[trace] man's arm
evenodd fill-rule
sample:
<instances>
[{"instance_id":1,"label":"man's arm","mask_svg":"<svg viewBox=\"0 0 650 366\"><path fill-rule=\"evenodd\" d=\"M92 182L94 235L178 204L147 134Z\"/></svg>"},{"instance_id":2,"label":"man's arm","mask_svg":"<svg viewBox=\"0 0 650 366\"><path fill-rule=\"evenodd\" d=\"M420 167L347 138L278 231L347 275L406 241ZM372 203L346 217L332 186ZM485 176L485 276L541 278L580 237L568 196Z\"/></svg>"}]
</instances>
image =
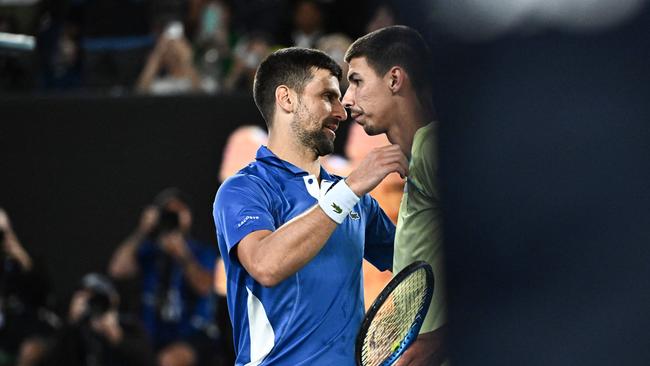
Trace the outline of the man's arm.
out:
<instances>
[{"instance_id":1,"label":"man's arm","mask_svg":"<svg viewBox=\"0 0 650 366\"><path fill-rule=\"evenodd\" d=\"M243 238L234 248L235 254L244 267L254 279L263 285L269 287L274 286L295 273L316 256L336 228L338 224L327 215L318 204L304 212L274 231L266 230L260 230L252 232ZM373 150L345 180L336 184L346 183L354 194L358 197L363 195L370 191L390 173L396 172L403 176L407 176L408 162L397 145L390 145Z\"/></svg>"},{"instance_id":2,"label":"man's arm","mask_svg":"<svg viewBox=\"0 0 650 366\"><path fill-rule=\"evenodd\" d=\"M306 212L283 225L276 231L263 230L255 231L244 237L234 249L239 260L250 275L264 286L271 287L276 285L299 270L316 256L338 224L328 217L317 204Z\"/></svg>"},{"instance_id":3,"label":"man's arm","mask_svg":"<svg viewBox=\"0 0 650 366\"><path fill-rule=\"evenodd\" d=\"M140 244L157 224L159 217L159 210L152 206L145 209L141 215L140 222L137 229L123 241L113 255L109 264L109 272L110 276L116 279L125 279L134 276L138 271L138 267L136 255L137 250Z\"/></svg>"},{"instance_id":4,"label":"man's arm","mask_svg":"<svg viewBox=\"0 0 650 366\"><path fill-rule=\"evenodd\" d=\"M423 333L419 334L414 342L404 354L400 358L394 366L438 366L447 360L446 333L447 325L445 325L431 332Z\"/></svg>"},{"instance_id":5,"label":"man's arm","mask_svg":"<svg viewBox=\"0 0 650 366\"><path fill-rule=\"evenodd\" d=\"M184 276L187 282L198 295L206 296L212 291L213 285L213 278L212 269L205 269L199 262L199 258L196 258L190 249L187 240L180 231L171 231L160 236L160 243L162 250L171 255L179 264L182 268Z\"/></svg>"},{"instance_id":6,"label":"man's arm","mask_svg":"<svg viewBox=\"0 0 650 366\"><path fill-rule=\"evenodd\" d=\"M14 232L7 214L4 210L0 208L0 231L4 232L0 244L0 252L4 252L9 258L14 258L19 264L23 271L28 272L32 270L33 264L31 257L23 247Z\"/></svg>"}]
</instances>

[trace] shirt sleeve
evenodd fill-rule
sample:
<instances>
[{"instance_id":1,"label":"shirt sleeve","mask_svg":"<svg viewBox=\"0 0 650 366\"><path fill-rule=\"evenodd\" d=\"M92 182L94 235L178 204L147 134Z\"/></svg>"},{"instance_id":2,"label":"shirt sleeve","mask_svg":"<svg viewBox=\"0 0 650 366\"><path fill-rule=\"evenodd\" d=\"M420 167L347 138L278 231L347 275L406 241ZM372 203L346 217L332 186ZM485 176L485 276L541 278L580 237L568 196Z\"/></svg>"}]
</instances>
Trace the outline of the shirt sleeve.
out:
<instances>
[{"instance_id":1,"label":"shirt sleeve","mask_svg":"<svg viewBox=\"0 0 650 366\"><path fill-rule=\"evenodd\" d=\"M273 231L276 229L272 213L272 202L267 192L268 188L259 178L252 176L239 174L230 178L223 183L219 189L216 196L213 213L217 232L219 239L224 241L229 253L233 247L239 243L244 237L252 232L260 230L269 230Z\"/></svg>"},{"instance_id":2,"label":"shirt sleeve","mask_svg":"<svg viewBox=\"0 0 650 366\"><path fill-rule=\"evenodd\" d=\"M382 271L387 270L392 270L392 266L394 246L393 246L395 235L395 226L387 215L380 207L376 200L368 195L365 195L364 198L367 202L369 209L368 220L366 225L364 258L372 264L378 269Z\"/></svg>"}]
</instances>

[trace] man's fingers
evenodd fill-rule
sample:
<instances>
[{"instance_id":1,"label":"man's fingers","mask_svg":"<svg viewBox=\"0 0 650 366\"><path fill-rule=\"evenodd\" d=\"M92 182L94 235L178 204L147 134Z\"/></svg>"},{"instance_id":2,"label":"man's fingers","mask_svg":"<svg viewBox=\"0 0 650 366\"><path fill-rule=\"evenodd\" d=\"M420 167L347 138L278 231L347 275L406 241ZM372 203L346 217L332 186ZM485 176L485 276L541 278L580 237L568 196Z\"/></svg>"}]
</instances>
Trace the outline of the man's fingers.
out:
<instances>
[{"instance_id":1,"label":"man's fingers","mask_svg":"<svg viewBox=\"0 0 650 366\"><path fill-rule=\"evenodd\" d=\"M410 358L408 354L409 353L406 353L402 355L395 364L395 366L408 366L410 362Z\"/></svg>"}]
</instances>

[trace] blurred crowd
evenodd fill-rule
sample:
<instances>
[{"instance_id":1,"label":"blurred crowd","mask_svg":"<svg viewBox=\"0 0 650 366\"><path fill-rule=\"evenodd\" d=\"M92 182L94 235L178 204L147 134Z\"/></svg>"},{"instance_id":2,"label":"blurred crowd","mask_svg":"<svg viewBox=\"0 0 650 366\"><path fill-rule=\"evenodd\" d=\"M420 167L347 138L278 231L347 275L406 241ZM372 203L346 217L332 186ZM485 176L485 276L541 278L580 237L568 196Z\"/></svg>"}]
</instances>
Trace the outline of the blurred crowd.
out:
<instances>
[{"instance_id":1,"label":"blurred crowd","mask_svg":"<svg viewBox=\"0 0 650 366\"><path fill-rule=\"evenodd\" d=\"M161 95L189 93L250 93L255 69L265 56L279 47L297 46L321 49L343 64L343 55L351 40L374 29L397 23L397 13L391 1L374 0L349 3L333 0L262 0L239 2L227 0L1 0L0 5L0 33L33 36L36 42L33 49L0 40L0 93L96 92L101 94L122 95L131 93Z\"/></svg>"},{"instance_id":2,"label":"blurred crowd","mask_svg":"<svg viewBox=\"0 0 650 366\"><path fill-rule=\"evenodd\" d=\"M190 194L170 186L147 202L132 230L121 242L116 243L106 268L94 268L94 272L84 274L68 299L57 299L50 280L52 272L61 268L51 268L51 263L29 253L15 232L8 212L0 208L0 366L212 366L231 365L235 362L231 323L227 315L225 270L215 242L204 243L192 236L193 204ZM231 133L223 149L218 180L222 182L254 159L258 146L267 144L267 133L259 126L241 126ZM333 174L347 175L372 149L389 143L385 135L369 136L356 124L350 127L344 150L345 156L330 155L322 159L324 167ZM392 174L371 193L395 223L405 181L396 174ZM365 303L367 309L392 276L390 272L380 272L368 263L363 262Z\"/></svg>"}]
</instances>

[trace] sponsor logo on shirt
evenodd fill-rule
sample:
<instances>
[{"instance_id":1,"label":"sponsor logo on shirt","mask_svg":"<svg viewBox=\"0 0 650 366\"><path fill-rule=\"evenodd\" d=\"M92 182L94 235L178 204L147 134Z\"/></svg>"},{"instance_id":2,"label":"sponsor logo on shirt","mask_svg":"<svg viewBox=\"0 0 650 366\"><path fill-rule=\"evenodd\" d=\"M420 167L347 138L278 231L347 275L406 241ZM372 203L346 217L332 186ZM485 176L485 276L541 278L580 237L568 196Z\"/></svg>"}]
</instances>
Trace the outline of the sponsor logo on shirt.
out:
<instances>
[{"instance_id":1,"label":"sponsor logo on shirt","mask_svg":"<svg viewBox=\"0 0 650 366\"><path fill-rule=\"evenodd\" d=\"M351 211L349 215L349 217L353 220L358 220L360 219L360 215L357 212Z\"/></svg>"},{"instance_id":2,"label":"sponsor logo on shirt","mask_svg":"<svg viewBox=\"0 0 650 366\"><path fill-rule=\"evenodd\" d=\"M237 228L239 228L247 222L251 220L258 220L259 218L259 216L246 216L238 223Z\"/></svg>"}]
</instances>

